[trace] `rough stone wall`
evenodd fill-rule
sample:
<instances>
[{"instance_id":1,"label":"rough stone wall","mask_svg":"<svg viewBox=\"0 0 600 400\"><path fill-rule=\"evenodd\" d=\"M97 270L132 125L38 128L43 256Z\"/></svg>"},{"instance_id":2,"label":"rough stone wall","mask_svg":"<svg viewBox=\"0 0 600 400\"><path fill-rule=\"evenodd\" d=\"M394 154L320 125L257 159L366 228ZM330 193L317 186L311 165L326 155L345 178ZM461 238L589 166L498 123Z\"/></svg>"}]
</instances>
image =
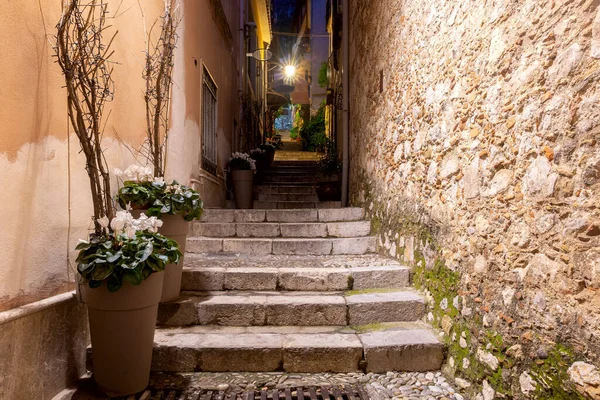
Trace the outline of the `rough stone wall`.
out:
<instances>
[{"instance_id":1,"label":"rough stone wall","mask_svg":"<svg viewBox=\"0 0 600 400\"><path fill-rule=\"evenodd\" d=\"M350 4L351 144L351 201L367 207L379 238L380 250L415 266L414 282L431 296L431 323L441 328L449 348L446 369L480 398L508 397L523 398L600 398L600 375L595 367L600 361L600 6L599 0L421 0L351 0Z\"/></svg>"}]
</instances>

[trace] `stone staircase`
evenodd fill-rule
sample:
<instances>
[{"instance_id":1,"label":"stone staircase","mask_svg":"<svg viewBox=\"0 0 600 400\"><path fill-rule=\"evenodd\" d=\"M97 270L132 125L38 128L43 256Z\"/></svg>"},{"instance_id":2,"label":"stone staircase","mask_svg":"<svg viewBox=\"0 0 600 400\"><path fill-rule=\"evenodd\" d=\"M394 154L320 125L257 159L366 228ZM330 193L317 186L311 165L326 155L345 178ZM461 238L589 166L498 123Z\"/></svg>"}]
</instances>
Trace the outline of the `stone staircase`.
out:
<instances>
[{"instance_id":1,"label":"stone staircase","mask_svg":"<svg viewBox=\"0 0 600 400\"><path fill-rule=\"evenodd\" d=\"M370 224L361 208L327 209L289 209L246 210L206 209L201 222L194 222L189 236L180 300L160 305L152 370L166 372L285 371L290 372L423 371L440 369L444 349L423 319L426 312L425 299L410 287L410 271L398 262L375 254L376 240L370 234Z\"/></svg>"},{"instance_id":2,"label":"stone staircase","mask_svg":"<svg viewBox=\"0 0 600 400\"><path fill-rule=\"evenodd\" d=\"M323 208L337 208L341 207L341 202L320 202L315 189L317 182L317 165L315 161L276 161L272 167L261 171L258 177L260 182L255 188L255 196L254 209L290 209Z\"/></svg>"}]
</instances>

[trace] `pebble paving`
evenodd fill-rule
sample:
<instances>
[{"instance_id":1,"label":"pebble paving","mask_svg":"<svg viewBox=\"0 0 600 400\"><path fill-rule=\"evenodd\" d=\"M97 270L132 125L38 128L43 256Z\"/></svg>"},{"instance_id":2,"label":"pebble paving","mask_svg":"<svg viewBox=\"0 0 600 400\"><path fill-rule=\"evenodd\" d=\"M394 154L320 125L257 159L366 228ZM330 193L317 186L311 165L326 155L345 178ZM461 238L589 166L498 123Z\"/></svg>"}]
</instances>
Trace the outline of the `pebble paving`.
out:
<instances>
[{"instance_id":1,"label":"pebble paving","mask_svg":"<svg viewBox=\"0 0 600 400\"><path fill-rule=\"evenodd\" d=\"M467 398L451 385L440 371L423 373L411 372L389 372L382 374L366 373L357 373L335 374L330 373L314 374L258 373L198 373L158 374L153 376L151 386L183 389L196 388L229 392L240 392L248 390L255 390L304 386L316 386L359 383L365 385L371 400L414 400L418 399L437 400L463 400Z\"/></svg>"}]
</instances>

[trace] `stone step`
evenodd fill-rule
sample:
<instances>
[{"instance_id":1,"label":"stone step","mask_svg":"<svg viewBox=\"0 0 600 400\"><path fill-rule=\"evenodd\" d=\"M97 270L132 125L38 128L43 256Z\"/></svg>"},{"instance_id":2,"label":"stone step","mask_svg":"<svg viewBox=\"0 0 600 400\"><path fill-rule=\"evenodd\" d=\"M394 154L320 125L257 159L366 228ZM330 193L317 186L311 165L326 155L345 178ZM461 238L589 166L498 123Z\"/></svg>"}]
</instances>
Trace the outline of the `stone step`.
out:
<instances>
[{"instance_id":1,"label":"stone step","mask_svg":"<svg viewBox=\"0 0 600 400\"><path fill-rule=\"evenodd\" d=\"M254 201L254 209L288 209L292 210L297 209L327 208L341 208L341 202L324 202L314 201L310 202L306 201Z\"/></svg>"},{"instance_id":2,"label":"stone step","mask_svg":"<svg viewBox=\"0 0 600 400\"><path fill-rule=\"evenodd\" d=\"M316 192L315 187L311 186L284 185L283 185L259 185L254 187L256 194L276 194L280 193L299 194L315 194Z\"/></svg>"},{"instance_id":3,"label":"stone step","mask_svg":"<svg viewBox=\"0 0 600 400\"><path fill-rule=\"evenodd\" d=\"M276 237L299 238L320 238L333 237L340 238L369 236L371 229L371 225L369 221L349 221L345 222L332 222L326 223L320 222L288 223L268 222L246 223L219 223L217 222L194 224L192 231L193 236L214 237L222 238L229 237L252 238L267 238Z\"/></svg>"},{"instance_id":4,"label":"stone step","mask_svg":"<svg viewBox=\"0 0 600 400\"><path fill-rule=\"evenodd\" d=\"M311 202L315 203L319 201L318 197L316 193L308 194L286 193L271 193L270 194L264 193L258 193L258 201L265 202Z\"/></svg>"},{"instance_id":5,"label":"stone step","mask_svg":"<svg viewBox=\"0 0 600 400\"><path fill-rule=\"evenodd\" d=\"M185 250L190 253L202 254L207 253L226 253L292 255L335 255L346 254L351 255L373 253L376 249L376 237L370 236L366 237L336 238L321 238L317 239L309 238L226 238L200 237L188 237Z\"/></svg>"},{"instance_id":6,"label":"stone step","mask_svg":"<svg viewBox=\"0 0 600 400\"><path fill-rule=\"evenodd\" d=\"M301 268L295 267L240 267L230 266L190 267L186 266L183 271L182 290L187 291L219 291L230 290L239 291L250 290L259 291L263 290L268 291L282 290L287 291L336 291L359 290L379 288L404 288L409 286L410 269L406 267L397 265L384 265L382 266L348 267L307 267ZM186 265L191 264L186 259Z\"/></svg>"},{"instance_id":7,"label":"stone step","mask_svg":"<svg viewBox=\"0 0 600 400\"><path fill-rule=\"evenodd\" d=\"M200 222L196 221L191 223L194 225L203 222L217 222L221 223L236 222L294 222L298 223L307 222L330 222L359 221L364 219L366 211L362 208L351 208L302 210L244 210L222 209L205 209Z\"/></svg>"},{"instance_id":8,"label":"stone step","mask_svg":"<svg viewBox=\"0 0 600 400\"><path fill-rule=\"evenodd\" d=\"M386 322L417 321L424 316L426 307L424 298L417 292L410 290L388 289L384 291L375 290L360 292L282 292L232 291L202 292L184 292L177 301L159 304L158 324L164 326L212 325L229 326L330 326L363 325Z\"/></svg>"},{"instance_id":9,"label":"stone step","mask_svg":"<svg viewBox=\"0 0 600 400\"><path fill-rule=\"evenodd\" d=\"M298 373L347 372L362 371L378 373L389 371L428 371L440 369L443 358L443 346L432 332L423 323L394 324L385 330L361 333L347 328L339 329L328 327L210 327L160 328L156 330L154 351L152 361L152 370L156 372L234 372L238 371L261 372L283 371Z\"/></svg>"},{"instance_id":10,"label":"stone step","mask_svg":"<svg viewBox=\"0 0 600 400\"><path fill-rule=\"evenodd\" d=\"M317 179L315 175L310 176L304 175L299 176L281 175L262 175L262 182L266 182L279 183L290 185L295 185L299 183L308 183L315 184L317 183Z\"/></svg>"}]
</instances>

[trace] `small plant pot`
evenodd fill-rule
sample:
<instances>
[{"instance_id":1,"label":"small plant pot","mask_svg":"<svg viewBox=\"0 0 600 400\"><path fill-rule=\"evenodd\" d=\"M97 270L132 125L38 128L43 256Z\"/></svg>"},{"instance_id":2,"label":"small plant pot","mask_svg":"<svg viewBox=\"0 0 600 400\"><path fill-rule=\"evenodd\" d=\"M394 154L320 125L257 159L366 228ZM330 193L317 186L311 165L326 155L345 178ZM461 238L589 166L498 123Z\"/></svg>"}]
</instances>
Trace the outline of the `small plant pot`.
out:
<instances>
[{"instance_id":1,"label":"small plant pot","mask_svg":"<svg viewBox=\"0 0 600 400\"><path fill-rule=\"evenodd\" d=\"M269 167L273 164L275 156L275 151L273 151L268 153L268 167Z\"/></svg>"},{"instance_id":2,"label":"small plant pot","mask_svg":"<svg viewBox=\"0 0 600 400\"><path fill-rule=\"evenodd\" d=\"M165 273L162 296L160 302L167 302L175 300L179 297L181 289L182 270L183 270L186 243L189 228L189 222L184 219L181 215L162 214L160 218L163 224L158 230L159 233L170 239L174 240L179 244L179 248L182 254L178 264L168 264L165 268ZM147 214L147 210L132 210L131 213L134 218L138 218L143 211Z\"/></svg>"},{"instance_id":3,"label":"small plant pot","mask_svg":"<svg viewBox=\"0 0 600 400\"><path fill-rule=\"evenodd\" d=\"M316 190L319 201L323 202L326 201L341 201L341 190L340 185L338 181L332 181L330 182L319 182Z\"/></svg>"},{"instance_id":4,"label":"small plant pot","mask_svg":"<svg viewBox=\"0 0 600 400\"><path fill-rule=\"evenodd\" d=\"M251 209L253 205L253 191L254 171L250 170L235 170L230 172L234 189L235 203L237 209Z\"/></svg>"},{"instance_id":5,"label":"small plant pot","mask_svg":"<svg viewBox=\"0 0 600 400\"><path fill-rule=\"evenodd\" d=\"M158 307L162 292L164 272L152 274L137 287L124 281L122 287L116 292L109 292L105 284L92 289L86 284L81 285L82 297L88 308L88 316L91 336L94 379L101 390L110 396L128 396L146 389L149 381Z\"/></svg>"}]
</instances>

